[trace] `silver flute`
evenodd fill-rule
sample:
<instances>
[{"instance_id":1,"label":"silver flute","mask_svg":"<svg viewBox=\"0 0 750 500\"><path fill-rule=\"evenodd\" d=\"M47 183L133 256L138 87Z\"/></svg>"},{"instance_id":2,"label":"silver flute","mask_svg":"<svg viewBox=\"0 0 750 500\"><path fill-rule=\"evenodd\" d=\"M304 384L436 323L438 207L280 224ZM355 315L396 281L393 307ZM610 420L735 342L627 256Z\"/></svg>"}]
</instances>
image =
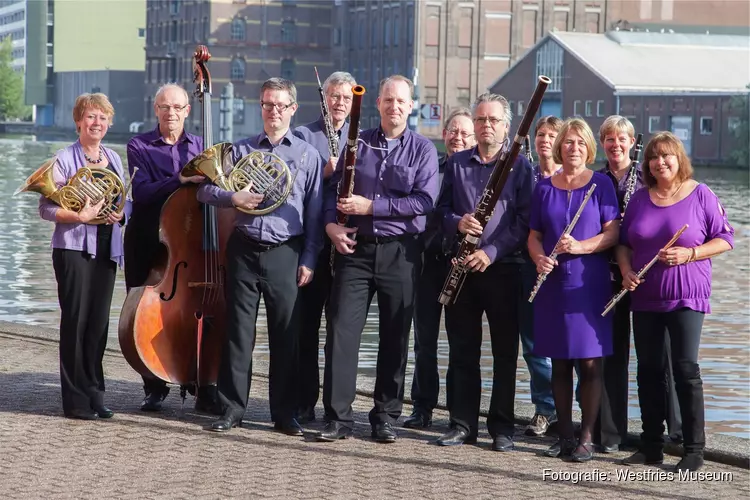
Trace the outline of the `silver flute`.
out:
<instances>
[{"instance_id":1,"label":"silver flute","mask_svg":"<svg viewBox=\"0 0 750 500\"><path fill-rule=\"evenodd\" d=\"M557 248L563 237L569 235L574 228L582 212L592 195L596 187L596 183L592 183L575 215L568 225L565 228L549 257L551 259L555 260L558 254ZM529 303L532 303L541 286L547 278L549 273L546 272L538 274L537 280L528 300Z\"/></svg>"}]
</instances>

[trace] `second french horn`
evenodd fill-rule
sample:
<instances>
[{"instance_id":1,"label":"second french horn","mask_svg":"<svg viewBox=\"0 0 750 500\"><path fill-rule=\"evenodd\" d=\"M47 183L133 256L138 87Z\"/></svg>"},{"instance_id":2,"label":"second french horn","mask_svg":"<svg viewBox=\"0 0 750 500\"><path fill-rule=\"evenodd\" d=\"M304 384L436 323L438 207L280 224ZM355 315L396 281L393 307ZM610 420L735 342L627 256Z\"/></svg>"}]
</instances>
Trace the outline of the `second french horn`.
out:
<instances>
[{"instance_id":1,"label":"second french horn","mask_svg":"<svg viewBox=\"0 0 750 500\"><path fill-rule=\"evenodd\" d=\"M182 170L182 175L186 177L197 175L203 175L210 179L213 183L224 190L237 192L242 190L263 195L263 202L255 209L237 209L252 215L265 215L275 210L287 199L293 186L294 179L287 165L278 155L268 152L254 151L240 159L236 164L232 166L232 143L219 143L201 153L191 160Z\"/></svg>"}]
</instances>

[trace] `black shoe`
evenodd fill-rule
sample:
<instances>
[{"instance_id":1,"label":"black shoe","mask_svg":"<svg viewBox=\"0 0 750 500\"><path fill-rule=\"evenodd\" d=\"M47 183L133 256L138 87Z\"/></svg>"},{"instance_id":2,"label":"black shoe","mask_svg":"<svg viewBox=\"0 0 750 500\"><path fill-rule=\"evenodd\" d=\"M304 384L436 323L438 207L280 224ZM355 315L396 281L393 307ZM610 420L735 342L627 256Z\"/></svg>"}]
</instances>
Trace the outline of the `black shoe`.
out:
<instances>
[{"instance_id":1,"label":"black shoe","mask_svg":"<svg viewBox=\"0 0 750 500\"><path fill-rule=\"evenodd\" d=\"M162 407L162 403L165 398L167 394L162 392L152 392L147 395L144 399L141 405L141 410L144 411L153 412L160 411Z\"/></svg>"},{"instance_id":2,"label":"black shoe","mask_svg":"<svg viewBox=\"0 0 750 500\"><path fill-rule=\"evenodd\" d=\"M342 439L347 439L353 436L353 429L335 421L329 421L325 426L323 430L318 432L315 436L316 440L322 442L331 442Z\"/></svg>"},{"instance_id":3,"label":"black shoe","mask_svg":"<svg viewBox=\"0 0 750 500\"><path fill-rule=\"evenodd\" d=\"M91 420L96 420L100 417L95 411L91 410L72 410L64 413L65 417L70 419Z\"/></svg>"},{"instance_id":4,"label":"black shoe","mask_svg":"<svg viewBox=\"0 0 750 500\"><path fill-rule=\"evenodd\" d=\"M397 434L391 423L385 422L373 426L371 436L376 442L381 443L391 443L395 442L397 438Z\"/></svg>"},{"instance_id":5,"label":"black shoe","mask_svg":"<svg viewBox=\"0 0 750 500\"><path fill-rule=\"evenodd\" d=\"M459 427L451 429L451 430L437 439L436 444L440 446L455 446L465 444L475 444L477 441L477 435L470 435L469 431Z\"/></svg>"},{"instance_id":6,"label":"black shoe","mask_svg":"<svg viewBox=\"0 0 750 500\"><path fill-rule=\"evenodd\" d=\"M704 459L702 453L688 453L679 461L674 470L678 472L683 471L687 471L689 472L696 471L701 468L704 464Z\"/></svg>"},{"instance_id":7,"label":"black shoe","mask_svg":"<svg viewBox=\"0 0 750 500\"><path fill-rule=\"evenodd\" d=\"M112 418L114 414L114 412L102 404L101 406L95 406L92 408L94 412L98 415L99 418L106 419Z\"/></svg>"},{"instance_id":8,"label":"black shoe","mask_svg":"<svg viewBox=\"0 0 750 500\"><path fill-rule=\"evenodd\" d=\"M575 441L571 439L564 439L560 438L560 439L543 453L545 456L553 458L566 458L570 457L572 453L576 446Z\"/></svg>"},{"instance_id":9,"label":"black shoe","mask_svg":"<svg viewBox=\"0 0 750 500\"><path fill-rule=\"evenodd\" d=\"M593 459L593 453L594 447L593 443L585 443L579 442L579 443L575 450L571 453L570 457L570 461L574 462L581 463L587 462Z\"/></svg>"},{"instance_id":10,"label":"black shoe","mask_svg":"<svg viewBox=\"0 0 750 500\"><path fill-rule=\"evenodd\" d=\"M224 414L224 409L219 402L210 399L202 398L200 396L196 399L194 408L197 412L208 413L214 415L220 416Z\"/></svg>"},{"instance_id":11,"label":"black shoe","mask_svg":"<svg viewBox=\"0 0 750 500\"><path fill-rule=\"evenodd\" d=\"M502 435L498 435L493 438L493 442L491 448L493 451L506 452L514 450L514 445L513 440L511 436Z\"/></svg>"},{"instance_id":12,"label":"black shoe","mask_svg":"<svg viewBox=\"0 0 750 500\"><path fill-rule=\"evenodd\" d=\"M404 428L429 428L432 424L432 420L431 415L425 412L421 411L415 410L411 415L404 420L403 425Z\"/></svg>"},{"instance_id":13,"label":"black shoe","mask_svg":"<svg viewBox=\"0 0 750 500\"><path fill-rule=\"evenodd\" d=\"M303 430L295 418L291 418L280 422L274 422L274 429L284 434L291 436L303 436Z\"/></svg>"},{"instance_id":14,"label":"black shoe","mask_svg":"<svg viewBox=\"0 0 750 500\"><path fill-rule=\"evenodd\" d=\"M620 446L619 444L607 445L599 444L595 446L598 452L605 453L605 454L616 453L620 451Z\"/></svg>"},{"instance_id":15,"label":"black shoe","mask_svg":"<svg viewBox=\"0 0 750 500\"><path fill-rule=\"evenodd\" d=\"M298 423L303 424L314 422L316 420L315 409L313 408L302 409L298 410L296 419Z\"/></svg>"},{"instance_id":16,"label":"black shoe","mask_svg":"<svg viewBox=\"0 0 750 500\"><path fill-rule=\"evenodd\" d=\"M647 452L643 451L639 451L621 461L621 465L653 465L662 464L664 456L662 450L658 450L656 451L651 451Z\"/></svg>"},{"instance_id":17,"label":"black shoe","mask_svg":"<svg viewBox=\"0 0 750 500\"><path fill-rule=\"evenodd\" d=\"M226 411L222 417L211 424L209 430L216 432L226 432L230 430L235 427L242 427L242 417L235 413L231 411Z\"/></svg>"}]
</instances>

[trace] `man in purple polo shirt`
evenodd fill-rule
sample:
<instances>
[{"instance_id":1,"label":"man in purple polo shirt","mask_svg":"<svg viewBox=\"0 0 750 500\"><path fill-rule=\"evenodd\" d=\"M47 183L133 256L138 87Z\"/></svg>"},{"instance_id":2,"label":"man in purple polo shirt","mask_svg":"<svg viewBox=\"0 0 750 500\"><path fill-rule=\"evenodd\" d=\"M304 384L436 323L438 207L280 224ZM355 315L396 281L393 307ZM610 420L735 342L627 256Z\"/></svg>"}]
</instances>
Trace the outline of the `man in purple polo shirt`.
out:
<instances>
[{"instance_id":1,"label":"man in purple polo shirt","mask_svg":"<svg viewBox=\"0 0 750 500\"><path fill-rule=\"evenodd\" d=\"M438 439L437 444L447 446L476 442L481 394L480 358L483 333L483 313L487 316L493 356L493 383L487 426L493 440L492 449L496 451L509 451L513 449L515 385L519 338L518 311L517 303L521 288L521 272L522 256L529 231L528 223L531 194L532 169L527 159L519 155L507 180L491 218L484 229L473 215L501 151L508 144L507 136L512 116L508 101L500 95L486 93L479 96L473 105L473 120L477 146L453 155L446 166L438 212L442 215L446 235L458 233L480 237L478 247L464 262L470 271L455 304L446 307L446 329L449 342L449 364L446 388L451 430Z\"/></svg>"},{"instance_id":2,"label":"man in purple polo shirt","mask_svg":"<svg viewBox=\"0 0 750 500\"><path fill-rule=\"evenodd\" d=\"M300 289L299 298L302 317L302 325L298 348L297 381L298 396L297 407L297 418L300 423L315 421L315 409L319 396L320 379L319 374L319 335L322 313L329 295L332 278L330 263L331 244L329 238L325 235L323 248L319 255L313 280L309 285ZM296 128L294 134L314 146L326 162L323 174L323 190L327 186L341 152L344 148L349 128L347 119L351 111L353 98L352 87L357 84L352 75L346 72L335 72L328 77L323 84L324 95L327 102L332 126L338 137L339 149L334 156L330 156L328 139L322 114L316 121Z\"/></svg>"},{"instance_id":3,"label":"man in purple polo shirt","mask_svg":"<svg viewBox=\"0 0 750 500\"><path fill-rule=\"evenodd\" d=\"M177 84L167 84L158 89L154 101L154 110L158 126L152 131L132 137L127 146L128 167L131 177L136 166L139 170L132 182L133 211L125 232L124 242L125 252L125 265L124 270L127 289L157 283L147 283L150 271L166 251L159 241L159 220L162 207L169 196L181 186L188 183L198 183L204 180L203 176L184 177L179 173L185 164L203 151L203 139L184 130L184 123L190 112L188 93ZM165 382L159 379L143 376L145 396L141 406L143 411L159 411L169 390ZM211 395L216 388L201 388L196 405L197 409L208 410L213 399Z\"/></svg>"},{"instance_id":4,"label":"man in purple polo shirt","mask_svg":"<svg viewBox=\"0 0 750 500\"><path fill-rule=\"evenodd\" d=\"M294 367L300 324L299 307L295 307L299 288L310 284L322 244L322 174L324 162L313 146L293 135L289 127L292 118L298 107L296 86L283 78L271 78L261 86L260 99L264 129L259 135L234 144L236 160L256 150L272 152L284 160L295 180L291 191L285 202L269 214L258 216L237 211L234 231L227 244L226 254L227 266L227 330L218 377L218 395L224 410L223 416L212 424L210 429L222 433L241 424L247 406L258 308L261 295L266 307L270 356L270 378L269 397L271 418L277 431L293 436L302 436L303 431L294 417L296 407ZM262 195L243 191L235 192L225 191L210 183L203 183L198 192L199 201L217 206L254 209L264 202Z\"/></svg>"},{"instance_id":5,"label":"man in purple polo shirt","mask_svg":"<svg viewBox=\"0 0 750 500\"><path fill-rule=\"evenodd\" d=\"M436 149L432 142L407 128L407 120L413 108L413 83L403 76L395 75L381 81L377 106L382 120L379 127L362 132L358 146L353 196L338 200L337 187L343 166L342 157L326 192L324 215L326 231L337 251L327 321L326 355L323 398L327 424L316 438L321 441L333 441L352 436L353 422L352 406L355 396L359 345L371 300L376 293L379 312L379 348L373 410L369 413L373 439L384 443L395 442L397 435L393 425L401 414L409 336L414 306L415 290L421 267L421 251L418 235L425 230L426 215L431 212L438 194L438 161ZM348 227L339 226L335 221L337 210L351 217Z\"/></svg>"}]
</instances>

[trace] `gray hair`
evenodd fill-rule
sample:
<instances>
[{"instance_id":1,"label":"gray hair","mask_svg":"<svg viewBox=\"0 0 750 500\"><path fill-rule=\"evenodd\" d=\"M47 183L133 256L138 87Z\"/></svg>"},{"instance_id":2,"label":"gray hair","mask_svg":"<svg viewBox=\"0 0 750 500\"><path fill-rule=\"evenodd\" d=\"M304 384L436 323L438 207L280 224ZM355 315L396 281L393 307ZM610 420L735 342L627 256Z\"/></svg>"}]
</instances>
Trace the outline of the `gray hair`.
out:
<instances>
[{"instance_id":1,"label":"gray hair","mask_svg":"<svg viewBox=\"0 0 750 500\"><path fill-rule=\"evenodd\" d=\"M176 83L166 83L158 88L155 94L154 103L158 101L159 97L167 91L172 89L180 91L184 95L186 103L189 104L190 102L189 94L183 87Z\"/></svg>"},{"instance_id":2,"label":"gray hair","mask_svg":"<svg viewBox=\"0 0 750 500\"><path fill-rule=\"evenodd\" d=\"M342 71L338 71L331 74L325 81L323 85L324 92L326 92L330 86L336 86L344 84L349 84L353 87L357 85L356 81L350 73Z\"/></svg>"},{"instance_id":3,"label":"gray hair","mask_svg":"<svg viewBox=\"0 0 750 500\"><path fill-rule=\"evenodd\" d=\"M483 103L494 102L498 102L503 106L504 116L503 118L506 126L510 127L513 116L513 113L507 99L501 95L488 92L485 92L477 97L472 107L472 112L475 113L478 106Z\"/></svg>"},{"instance_id":4,"label":"gray hair","mask_svg":"<svg viewBox=\"0 0 750 500\"><path fill-rule=\"evenodd\" d=\"M389 83L398 81L405 82L409 88L410 98L413 99L414 93L414 83L408 78L402 75L395 74L382 79L379 85L379 95L381 95L384 87Z\"/></svg>"},{"instance_id":5,"label":"gray hair","mask_svg":"<svg viewBox=\"0 0 750 500\"><path fill-rule=\"evenodd\" d=\"M267 90L287 91L289 94L293 103L297 103L297 92L296 87L292 81L282 78L274 77L265 81L262 85L260 91L260 97Z\"/></svg>"},{"instance_id":6,"label":"gray hair","mask_svg":"<svg viewBox=\"0 0 750 500\"><path fill-rule=\"evenodd\" d=\"M444 122L443 126L444 130L447 130L450 124L455 118L460 117L465 117L471 120L472 116L471 112L468 108L464 107L459 107L454 109L449 113Z\"/></svg>"}]
</instances>

